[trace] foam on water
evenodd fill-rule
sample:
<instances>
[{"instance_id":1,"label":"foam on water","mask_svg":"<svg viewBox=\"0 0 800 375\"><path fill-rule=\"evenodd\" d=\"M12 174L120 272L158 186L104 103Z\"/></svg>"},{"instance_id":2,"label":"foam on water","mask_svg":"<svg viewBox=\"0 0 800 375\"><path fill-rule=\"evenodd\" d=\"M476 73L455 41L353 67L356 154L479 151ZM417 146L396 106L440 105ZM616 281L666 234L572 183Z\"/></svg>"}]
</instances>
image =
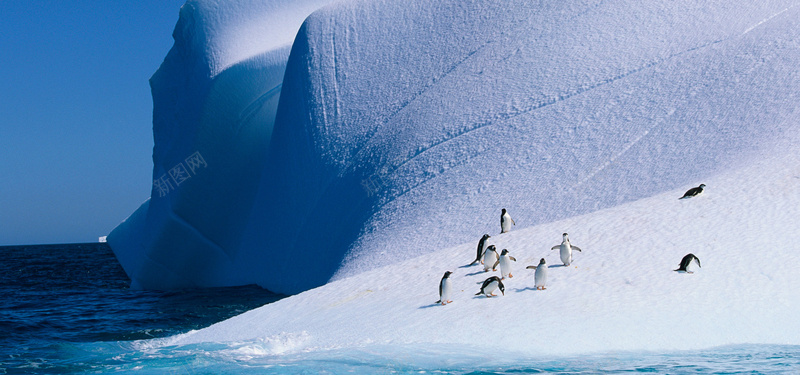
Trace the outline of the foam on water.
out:
<instances>
[{"instance_id":1,"label":"foam on water","mask_svg":"<svg viewBox=\"0 0 800 375\"><path fill-rule=\"evenodd\" d=\"M624 352L562 357L538 357L506 351L500 348L490 354L474 347L419 344L411 345L374 345L355 348L323 349L275 354L274 342L254 341L245 343L222 344L212 343L141 350L141 342L91 343L63 347L72 358L65 360L64 372L97 372L102 373L135 370L139 373L204 374L211 373L241 374L248 373L412 373L483 374L538 373L570 374L643 372L662 374L689 373L719 373L734 374L747 373L776 374L793 373L800 369L800 346L766 345L749 345L729 346L700 351L685 351L658 353L648 352Z\"/></svg>"}]
</instances>

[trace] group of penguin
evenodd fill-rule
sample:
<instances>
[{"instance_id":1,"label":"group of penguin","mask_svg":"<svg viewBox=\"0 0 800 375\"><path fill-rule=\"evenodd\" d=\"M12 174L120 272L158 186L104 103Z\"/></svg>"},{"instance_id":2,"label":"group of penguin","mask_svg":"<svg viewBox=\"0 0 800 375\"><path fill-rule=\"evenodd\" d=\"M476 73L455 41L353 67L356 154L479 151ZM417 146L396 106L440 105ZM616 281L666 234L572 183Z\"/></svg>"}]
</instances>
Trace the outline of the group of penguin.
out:
<instances>
[{"instance_id":1,"label":"group of penguin","mask_svg":"<svg viewBox=\"0 0 800 375\"><path fill-rule=\"evenodd\" d=\"M484 234L478 242L476 259L468 265L471 266L480 261L484 267L484 272L496 271L499 264L502 277L491 276L482 283L480 291L474 295L484 295L488 297L497 296L493 293L499 289L504 296L505 287L502 281L507 277L512 278L512 262L517 261L506 248L498 255L495 245L487 245L490 235ZM572 250L583 252L580 248L571 244L567 233L563 233L561 245L552 246L551 250L559 249L561 260L565 267L572 263ZM535 269L534 282L537 290L544 290L547 282L547 268L545 259L541 258L538 265L527 266L526 269ZM452 287L450 279L451 271L446 271L439 284L439 293L440 299L436 303L446 304L451 303ZM695 261L700 268L700 260L694 254L690 253L683 257L676 272L693 273L687 268ZM515 222L504 207L501 213L501 234L508 232ZM702 184L697 187L691 188L679 199L684 199L696 196L703 192L706 184Z\"/></svg>"}]
</instances>

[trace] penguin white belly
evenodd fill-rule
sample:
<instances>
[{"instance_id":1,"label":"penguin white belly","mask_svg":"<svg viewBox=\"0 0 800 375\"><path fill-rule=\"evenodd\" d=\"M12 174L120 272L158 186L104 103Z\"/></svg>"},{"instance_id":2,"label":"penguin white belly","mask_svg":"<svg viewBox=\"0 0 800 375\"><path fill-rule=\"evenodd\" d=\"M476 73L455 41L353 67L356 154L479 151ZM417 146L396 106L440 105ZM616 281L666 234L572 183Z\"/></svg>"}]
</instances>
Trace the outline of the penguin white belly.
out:
<instances>
[{"instance_id":1,"label":"penguin white belly","mask_svg":"<svg viewBox=\"0 0 800 375\"><path fill-rule=\"evenodd\" d=\"M571 263L571 258L572 252L570 246L566 244L562 244L560 247L560 257L562 262L565 266L569 266Z\"/></svg>"},{"instance_id":2,"label":"penguin white belly","mask_svg":"<svg viewBox=\"0 0 800 375\"><path fill-rule=\"evenodd\" d=\"M498 288L498 283L494 281L491 281L484 289L484 294L489 295L493 294L495 290L499 289Z\"/></svg>"},{"instance_id":3,"label":"penguin white belly","mask_svg":"<svg viewBox=\"0 0 800 375\"><path fill-rule=\"evenodd\" d=\"M448 277L448 279L444 280L442 286L441 301L444 303L451 300L451 293L452 291L451 282Z\"/></svg>"},{"instance_id":4,"label":"penguin white belly","mask_svg":"<svg viewBox=\"0 0 800 375\"><path fill-rule=\"evenodd\" d=\"M492 268L497 261L498 260L496 254L496 252L492 251L487 251L484 256L484 271L486 272L492 269Z\"/></svg>"},{"instance_id":5,"label":"penguin white belly","mask_svg":"<svg viewBox=\"0 0 800 375\"><path fill-rule=\"evenodd\" d=\"M546 285L547 277L547 266L545 265L538 265L535 271L535 287L538 288L543 287Z\"/></svg>"},{"instance_id":6,"label":"penguin white belly","mask_svg":"<svg viewBox=\"0 0 800 375\"><path fill-rule=\"evenodd\" d=\"M511 274L512 270L512 263L508 256L501 256L500 258L500 262L501 274L503 278L507 277Z\"/></svg>"},{"instance_id":7,"label":"penguin white belly","mask_svg":"<svg viewBox=\"0 0 800 375\"><path fill-rule=\"evenodd\" d=\"M504 233L509 232L511 225L511 221L509 218L505 217L504 217L501 224L501 232Z\"/></svg>"}]
</instances>

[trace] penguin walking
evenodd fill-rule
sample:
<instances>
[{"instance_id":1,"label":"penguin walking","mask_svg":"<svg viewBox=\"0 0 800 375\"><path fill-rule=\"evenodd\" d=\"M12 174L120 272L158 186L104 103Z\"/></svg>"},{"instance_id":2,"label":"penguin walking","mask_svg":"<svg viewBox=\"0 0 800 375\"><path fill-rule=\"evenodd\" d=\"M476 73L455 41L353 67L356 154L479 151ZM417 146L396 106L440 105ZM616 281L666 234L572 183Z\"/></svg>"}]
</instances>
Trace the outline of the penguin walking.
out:
<instances>
[{"instance_id":1,"label":"penguin walking","mask_svg":"<svg viewBox=\"0 0 800 375\"><path fill-rule=\"evenodd\" d=\"M450 300L452 288L451 283L449 276L453 273L449 271L446 271L440 282L439 286L439 290L440 300L436 302L445 305L452 302L452 300Z\"/></svg>"},{"instance_id":2,"label":"penguin walking","mask_svg":"<svg viewBox=\"0 0 800 375\"><path fill-rule=\"evenodd\" d=\"M691 271L687 268L691 265L692 261L696 262L698 267L701 267L699 259L694 254L690 253L683 257L681 261L678 269L673 270L677 272L694 273Z\"/></svg>"},{"instance_id":3,"label":"penguin walking","mask_svg":"<svg viewBox=\"0 0 800 375\"><path fill-rule=\"evenodd\" d=\"M542 257L538 265L539 266L529 266L525 269L535 269L535 286L537 290L542 290L546 289L547 275L547 268L545 259Z\"/></svg>"},{"instance_id":4,"label":"penguin walking","mask_svg":"<svg viewBox=\"0 0 800 375\"><path fill-rule=\"evenodd\" d=\"M563 233L562 236L563 239L561 244L552 247L551 250L560 249L560 256L562 263L566 266L570 266L572 259L572 250L576 250L582 252L580 248L571 244L567 233Z\"/></svg>"},{"instance_id":5,"label":"penguin walking","mask_svg":"<svg viewBox=\"0 0 800 375\"><path fill-rule=\"evenodd\" d=\"M469 264L470 266L474 264L479 261L483 264L483 260L482 259L486 250L487 246L487 241L490 237L490 235L486 234L484 234L478 242L476 259L471 263Z\"/></svg>"},{"instance_id":6,"label":"penguin walking","mask_svg":"<svg viewBox=\"0 0 800 375\"><path fill-rule=\"evenodd\" d=\"M512 224L515 225L515 223L505 208L502 209L501 218L501 233L506 233L509 231Z\"/></svg>"},{"instance_id":7,"label":"penguin walking","mask_svg":"<svg viewBox=\"0 0 800 375\"><path fill-rule=\"evenodd\" d=\"M509 251L507 249L503 249L500 256L498 262L500 266L501 272L501 280L507 277L513 277L512 272L512 261L516 263L516 259L512 256L509 255Z\"/></svg>"},{"instance_id":8,"label":"penguin walking","mask_svg":"<svg viewBox=\"0 0 800 375\"><path fill-rule=\"evenodd\" d=\"M489 270L496 271L496 264L499 259L496 249L495 245L490 245L485 252L483 259L484 267L484 272L488 272Z\"/></svg>"},{"instance_id":9,"label":"penguin walking","mask_svg":"<svg viewBox=\"0 0 800 375\"><path fill-rule=\"evenodd\" d=\"M504 295L504 286L500 278L496 276L493 276L486 279L483 283L479 292L474 295L479 295L483 294L489 297L496 296L493 292L499 288L502 294Z\"/></svg>"},{"instance_id":10,"label":"penguin walking","mask_svg":"<svg viewBox=\"0 0 800 375\"><path fill-rule=\"evenodd\" d=\"M678 199L685 199L693 197L698 195L702 193L704 188L707 185L703 184L701 184L697 187L692 188L685 192L685 194L680 198Z\"/></svg>"}]
</instances>

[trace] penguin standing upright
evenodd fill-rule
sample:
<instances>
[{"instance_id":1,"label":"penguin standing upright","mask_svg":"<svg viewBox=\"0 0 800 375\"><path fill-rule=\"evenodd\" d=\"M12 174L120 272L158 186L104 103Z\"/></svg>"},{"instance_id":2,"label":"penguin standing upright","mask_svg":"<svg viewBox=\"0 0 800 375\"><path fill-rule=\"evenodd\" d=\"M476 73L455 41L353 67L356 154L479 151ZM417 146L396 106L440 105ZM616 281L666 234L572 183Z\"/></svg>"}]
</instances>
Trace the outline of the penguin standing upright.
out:
<instances>
[{"instance_id":1,"label":"penguin standing upright","mask_svg":"<svg viewBox=\"0 0 800 375\"><path fill-rule=\"evenodd\" d=\"M501 279L505 279L506 276L510 278L513 277L512 272L512 261L516 263L516 259L512 256L509 255L509 251L507 249L503 249L500 256L498 262L500 266L501 272Z\"/></svg>"},{"instance_id":2,"label":"penguin standing upright","mask_svg":"<svg viewBox=\"0 0 800 375\"><path fill-rule=\"evenodd\" d=\"M505 208L503 208L501 214L501 233L506 233L509 231L512 224L515 225L514 221L510 216Z\"/></svg>"},{"instance_id":3,"label":"penguin standing upright","mask_svg":"<svg viewBox=\"0 0 800 375\"><path fill-rule=\"evenodd\" d=\"M685 192L685 194L680 198L678 199L684 199L693 197L698 195L702 193L704 188L707 185L703 184L701 184L697 187L692 188Z\"/></svg>"},{"instance_id":4,"label":"penguin standing upright","mask_svg":"<svg viewBox=\"0 0 800 375\"><path fill-rule=\"evenodd\" d=\"M486 250L488 244L487 242L490 237L490 235L486 234L484 234L478 242L476 259L471 263L470 262L470 266L474 264L479 261L483 263L482 259Z\"/></svg>"},{"instance_id":5,"label":"penguin standing upright","mask_svg":"<svg viewBox=\"0 0 800 375\"><path fill-rule=\"evenodd\" d=\"M530 269L535 269L535 286L537 290L544 290L546 285L547 279L547 268L545 259L541 258L538 266L529 266L525 268Z\"/></svg>"},{"instance_id":6,"label":"penguin standing upright","mask_svg":"<svg viewBox=\"0 0 800 375\"><path fill-rule=\"evenodd\" d=\"M496 249L495 245L490 245L485 252L483 260L484 264L484 272L488 272L489 270L496 271L496 264L499 259Z\"/></svg>"},{"instance_id":7,"label":"penguin standing upright","mask_svg":"<svg viewBox=\"0 0 800 375\"><path fill-rule=\"evenodd\" d=\"M691 264L693 260L697 263L698 267L701 267L699 259L694 254L690 253L683 257L681 261L678 269L674 270L678 272L693 273L691 270L690 272L688 268Z\"/></svg>"},{"instance_id":8,"label":"penguin standing upright","mask_svg":"<svg viewBox=\"0 0 800 375\"><path fill-rule=\"evenodd\" d=\"M488 297L497 296L493 292L499 288L504 296L504 286L500 278L496 276L491 276L484 281L479 292L474 295L484 294Z\"/></svg>"},{"instance_id":9,"label":"penguin standing upright","mask_svg":"<svg viewBox=\"0 0 800 375\"><path fill-rule=\"evenodd\" d=\"M439 290L440 300L436 302L445 305L452 302L450 299L452 289L451 282L449 277L453 272L446 271L440 282L439 286Z\"/></svg>"},{"instance_id":10,"label":"penguin standing upright","mask_svg":"<svg viewBox=\"0 0 800 375\"><path fill-rule=\"evenodd\" d=\"M562 236L563 239L561 244L552 247L551 250L560 249L560 256L562 263L566 266L570 266L572 259L572 250L576 250L582 252L580 248L571 244L567 233L563 233Z\"/></svg>"}]
</instances>

